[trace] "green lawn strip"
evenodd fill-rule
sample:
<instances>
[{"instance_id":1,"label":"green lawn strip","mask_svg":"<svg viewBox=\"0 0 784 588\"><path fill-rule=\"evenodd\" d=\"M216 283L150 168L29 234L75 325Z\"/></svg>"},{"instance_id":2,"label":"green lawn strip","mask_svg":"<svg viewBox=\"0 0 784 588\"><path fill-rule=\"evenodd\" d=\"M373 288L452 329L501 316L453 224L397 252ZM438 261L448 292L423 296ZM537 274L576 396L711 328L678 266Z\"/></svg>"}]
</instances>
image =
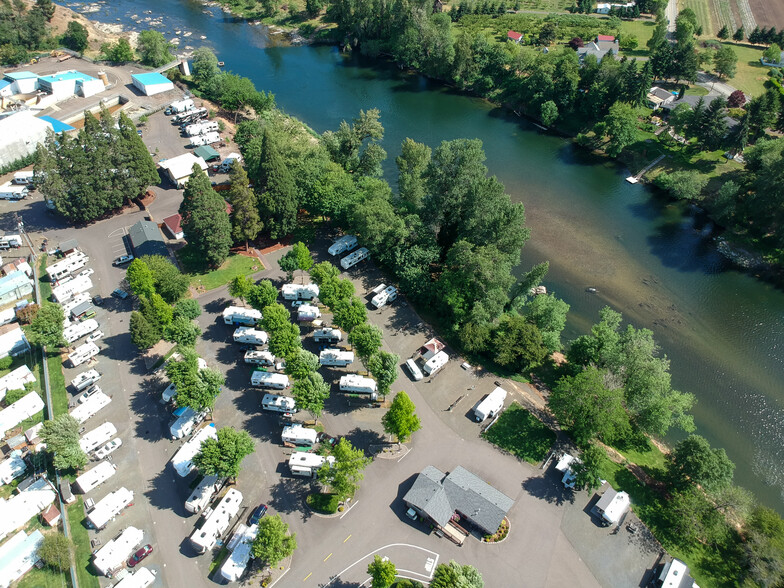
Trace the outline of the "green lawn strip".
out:
<instances>
[{"instance_id":1,"label":"green lawn strip","mask_svg":"<svg viewBox=\"0 0 784 588\"><path fill-rule=\"evenodd\" d=\"M661 480L666 470L667 465L666 456L661 450L648 439L644 439L639 443L633 445L614 448L630 462L639 466L656 479Z\"/></svg>"},{"instance_id":2,"label":"green lawn strip","mask_svg":"<svg viewBox=\"0 0 784 588\"><path fill-rule=\"evenodd\" d=\"M59 353L47 351L47 364L49 373L50 389L52 399L53 413L56 416L68 412L68 394L64 374L63 374L61 357Z\"/></svg>"},{"instance_id":3,"label":"green lawn strip","mask_svg":"<svg viewBox=\"0 0 784 588\"><path fill-rule=\"evenodd\" d=\"M16 588L61 588L65 586L70 586L70 579L67 573L61 573L47 566L40 569L33 567L19 582Z\"/></svg>"},{"instance_id":4,"label":"green lawn strip","mask_svg":"<svg viewBox=\"0 0 784 588\"><path fill-rule=\"evenodd\" d=\"M75 555L75 565L78 583L80 588L99 588L99 582L97 577L91 573L91 561L92 551L87 529L83 524L84 516L83 501L82 497L78 497L76 502L70 505L66 508L72 540L76 548Z\"/></svg>"},{"instance_id":5,"label":"green lawn strip","mask_svg":"<svg viewBox=\"0 0 784 588\"><path fill-rule=\"evenodd\" d=\"M210 575L222 564L225 559L229 554L229 551L224 545L217 553L210 564L208 574Z\"/></svg>"},{"instance_id":6,"label":"green lawn strip","mask_svg":"<svg viewBox=\"0 0 784 588\"><path fill-rule=\"evenodd\" d=\"M678 11L688 8L693 10L696 16L698 25L702 27L704 35L712 36L719 30L714 28L715 26L712 18L710 6L710 0L681 0L678 4Z\"/></svg>"},{"instance_id":7,"label":"green lawn strip","mask_svg":"<svg viewBox=\"0 0 784 588\"><path fill-rule=\"evenodd\" d=\"M620 51L624 55L634 56L641 55L648 55L647 43L653 35L655 27L655 22L651 20L625 20L621 22L620 30L621 32L621 38L633 36L637 38L638 42L638 48L632 51Z\"/></svg>"},{"instance_id":8,"label":"green lawn strip","mask_svg":"<svg viewBox=\"0 0 784 588\"><path fill-rule=\"evenodd\" d=\"M721 43L731 47L738 57L737 70L736 75L726 82L752 96L758 96L765 93L765 89L764 82L769 79L767 75L770 68L763 66L760 61L765 48L745 44L741 44L730 42Z\"/></svg>"},{"instance_id":9,"label":"green lawn strip","mask_svg":"<svg viewBox=\"0 0 784 588\"><path fill-rule=\"evenodd\" d=\"M201 291L208 291L226 284L239 275L248 275L264 269L260 261L256 258L239 255L230 256L219 269L206 272L202 270L203 262L194 255L186 246L177 252L177 256L185 272L190 277L190 286Z\"/></svg>"},{"instance_id":10,"label":"green lawn strip","mask_svg":"<svg viewBox=\"0 0 784 588\"><path fill-rule=\"evenodd\" d=\"M332 514L336 513L340 502L338 494L329 494L316 493L308 495L306 501L309 507L317 512L325 514Z\"/></svg>"},{"instance_id":11,"label":"green lawn strip","mask_svg":"<svg viewBox=\"0 0 784 588\"><path fill-rule=\"evenodd\" d=\"M481 435L495 445L517 457L535 465L541 462L547 454L556 438L556 434L524 408L513 402L503 413L492 427Z\"/></svg>"}]
</instances>

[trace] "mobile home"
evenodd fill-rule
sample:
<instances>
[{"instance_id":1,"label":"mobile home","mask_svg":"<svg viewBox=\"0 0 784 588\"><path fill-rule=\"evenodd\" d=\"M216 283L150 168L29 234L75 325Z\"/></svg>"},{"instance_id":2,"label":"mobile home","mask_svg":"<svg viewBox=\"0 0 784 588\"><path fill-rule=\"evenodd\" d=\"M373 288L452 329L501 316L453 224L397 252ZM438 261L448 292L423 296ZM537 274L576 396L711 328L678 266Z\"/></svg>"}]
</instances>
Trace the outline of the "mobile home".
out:
<instances>
[{"instance_id":1,"label":"mobile home","mask_svg":"<svg viewBox=\"0 0 784 588\"><path fill-rule=\"evenodd\" d=\"M217 439L217 431L214 423L210 423L198 431L192 438L182 445L172 458L171 462L177 474L181 477L186 477L195 467L192 461L194 457L199 451L203 442L209 439Z\"/></svg>"},{"instance_id":2,"label":"mobile home","mask_svg":"<svg viewBox=\"0 0 784 588\"><path fill-rule=\"evenodd\" d=\"M185 502L185 509L189 512L194 513L198 513L208 506L212 498L219 489L221 485L218 475L210 475L203 478Z\"/></svg>"},{"instance_id":3,"label":"mobile home","mask_svg":"<svg viewBox=\"0 0 784 588\"><path fill-rule=\"evenodd\" d=\"M341 349L327 349L320 351L319 360L320 365L346 367L354 361L354 353L350 351L345 351Z\"/></svg>"},{"instance_id":4,"label":"mobile home","mask_svg":"<svg viewBox=\"0 0 784 588\"><path fill-rule=\"evenodd\" d=\"M249 327L241 326L236 329L233 335L233 340L238 343L248 344L260 346L265 345L268 340L268 336L266 332Z\"/></svg>"},{"instance_id":5,"label":"mobile home","mask_svg":"<svg viewBox=\"0 0 784 588\"><path fill-rule=\"evenodd\" d=\"M111 398L101 390L90 396L81 404L71 410L69 414L81 424L85 422L105 407L111 402Z\"/></svg>"},{"instance_id":6,"label":"mobile home","mask_svg":"<svg viewBox=\"0 0 784 588\"><path fill-rule=\"evenodd\" d=\"M107 422L86 433L80 438L79 443L81 448L85 453L89 453L114 437L118 433L116 428L111 422Z\"/></svg>"},{"instance_id":7,"label":"mobile home","mask_svg":"<svg viewBox=\"0 0 784 588\"><path fill-rule=\"evenodd\" d=\"M99 501L87 515L88 524L93 528L97 530L101 530L123 510L133 502L133 492L123 487L117 490L109 494Z\"/></svg>"},{"instance_id":8,"label":"mobile home","mask_svg":"<svg viewBox=\"0 0 784 588\"><path fill-rule=\"evenodd\" d=\"M234 306L230 306L223 310L223 318L226 325L236 325L255 326L256 323L262 319L262 313L255 309L243 308Z\"/></svg>"},{"instance_id":9,"label":"mobile home","mask_svg":"<svg viewBox=\"0 0 784 588\"><path fill-rule=\"evenodd\" d=\"M265 394L262 400L262 409L275 412L288 413L295 413L299 409L297 409L293 398L271 394Z\"/></svg>"},{"instance_id":10,"label":"mobile home","mask_svg":"<svg viewBox=\"0 0 784 588\"><path fill-rule=\"evenodd\" d=\"M311 446L316 443L317 435L317 431L314 429L307 428L300 424L294 424L283 428L282 435L282 440L285 445L286 443L299 446Z\"/></svg>"},{"instance_id":11,"label":"mobile home","mask_svg":"<svg viewBox=\"0 0 784 588\"><path fill-rule=\"evenodd\" d=\"M95 319L90 319L71 325L63 330L63 337L69 344L89 334L98 329L99 325Z\"/></svg>"},{"instance_id":12,"label":"mobile home","mask_svg":"<svg viewBox=\"0 0 784 588\"><path fill-rule=\"evenodd\" d=\"M74 272L79 270L85 266L90 258L80 252L77 254L69 256L57 262L46 268L47 273L51 281L56 281Z\"/></svg>"},{"instance_id":13,"label":"mobile home","mask_svg":"<svg viewBox=\"0 0 784 588\"><path fill-rule=\"evenodd\" d=\"M328 253L332 256L336 256L354 249L358 243L357 237L353 235L345 235L336 240L328 249Z\"/></svg>"},{"instance_id":14,"label":"mobile home","mask_svg":"<svg viewBox=\"0 0 784 588\"><path fill-rule=\"evenodd\" d=\"M343 269L347 270L356 265L362 261L370 257L369 249L363 247L341 259L340 264Z\"/></svg>"},{"instance_id":15,"label":"mobile home","mask_svg":"<svg viewBox=\"0 0 784 588\"><path fill-rule=\"evenodd\" d=\"M95 553L93 561L93 566L100 575L111 577L114 572L124 567L126 561L133 553L136 548L142 543L144 536L143 531L134 527L128 527L115 538L108 542Z\"/></svg>"},{"instance_id":16,"label":"mobile home","mask_svg":"<svg viewBox=\"0 0 784 588\"><path fill-rule=\"evenodd\" d=\"M326 342L332 344L336 344L342 340L342 333L339 329L333 328L325 328L317 330L313 333L314 341L317 342Z\"/></svg>"},{"instance_id":17,"label":"mobile home","mask_svg":"<svg viewBox=\"0 0 784 588\"><path fill-rule=\"evenodd\" d=\"M316 284L310 283L308 284L284 284L281 291L282 293L282 297L287 300L311 300L315 298L319 295L319 288Z\"/></svg>"},{"instance_id":18,"label":"mobile home","mask_svg":"<svg viewBox=\"0 0 784 588\"><path fill-rule=\"evenodd\" d=\"M282 390L287 388L290 383L287 375L256 370L252 373L251 382L251 386Z\"/></svg>"},{"instance_id":19,"label":"mobile home","mask_svg":"<svg viewBox=\"0 0 784 588\"><path fill-rule=\"evenodd\" d=\"M377 382L371 378L365 377L355 374L349 374L341 377L339 383L339 387L340 391L361 394L370 394L372 401L377 398Z\"/></svg>"},{"instance_id":20,"label":"mobile home","mask_svg":"<svg viewBox=\"0 0 784 588\"><path fill-rule=\"evenodd\" d=\"M202 554L213 548L220 537L229 527L232 519L238 514L244 496L237 489L231 488L224 496L216 507L207 513L203 525L195 530L190 537L191 545L197 552Z\"/></svg>"},{"instance_id":21,"label":"mobile home","mask_svg":"<svg viewBox=\"0 0 784 588\"><path fill-rule=\"evenodd\" d=\"M76 478L75 483L76 487L80 490L82 494L86 494L97 487L115 474L117 469L115 464L107 461L101 461L94 467Z\"/></svg>"}]
</instances>

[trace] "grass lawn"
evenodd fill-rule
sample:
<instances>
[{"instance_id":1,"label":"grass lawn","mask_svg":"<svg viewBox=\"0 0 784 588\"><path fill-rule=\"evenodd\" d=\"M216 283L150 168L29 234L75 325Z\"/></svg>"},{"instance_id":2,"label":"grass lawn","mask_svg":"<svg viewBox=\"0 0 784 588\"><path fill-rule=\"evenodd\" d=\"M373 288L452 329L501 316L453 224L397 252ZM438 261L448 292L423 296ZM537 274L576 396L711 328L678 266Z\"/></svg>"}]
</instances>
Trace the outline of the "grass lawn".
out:
<instances>
[{"instance_id":1,"label":"grass lawn","mask_svg":"<svg viewBox=\"0 0 784 588\"><path fill-rule=\"evenodd\" d=\"M76 547L75 560L75 566L77 577L77 581L80 588L99 588L99 583L98 579L91 571L91 566L90 561L92 553L87 529L83 525L84 516L83 501L82 497L78 497L76 502L70 505L66 508L72 540Z\"/></svg>"},{"instance_id":2,"label":"grass lawn","mask_svg":"<svg viewBox=\"0 0 784 588\"><path fill-rule=\"evenodd\" d=\"M68 394L62 367L62 361L59 353L47 351L47 364L49 373L51 397L52 397L53 411L54 416L68 412Z\"/></svg>"},{"instance_id":3,"label":"grass lawn","mask_svg":"<svg viewBox=\"0 0 784 588\"><path fill-rule=\"evenodd\" d=\"M730 46L738 56L737 71L735 77L728 80L729 84L752 96L758 96L765 93L764 83L768 78L767 74L770 68L763 66L759 60L763 53L764 49L744 44L740 44L729 42L724 42L721 44Z\"/></svg>"},{"instance_id":4,"label":"grass lawn","mask_svg":"<svg viewBox=\"0 0 784 588\"><path fill-rule=\"evenodd\" d=\"M655 28L655 21L631 20L622 21L620 29L622 38L633 36L637 38L639 43L637 49L629 51L622 51L621 54L632 56L646 56L650 53L646 44L652 36Z\"/></svg>"},{"instance_id":5,"label":"grass lawn","mask_svg":"<svg viewBox=\"0 0 784 588\"><path fill-rule=\"evenodd\" d=\"M615 449L625 457L630 462L637 464L653 477L661 480L661 476L665 471L667 466L666 455L655 445L646 438L639 443L623 447L615 447Z\"/></svg>"},{"instance_id":6,"label":"grass lawn","mask_svg":"<svg viewBox=\"0 0 784 588\"><path fill-rule=\"evenodd\" d=\"M226 284L239 275L248 275L262 270L263 266L258 259L241 255L232 255L216 270L205 272L201 269L202 265L201 260L197 259L190 249L186 246L177 252L177 256L184 270L190 277L190 286L200 291L208 291Z\"/></svg>"},{"instance_id":7,"label":"grass lawn","mask_svg":"<svg viewBox=\"0 0 784 588\"><path fill-rule=\"evenodd\" d=\"M64 573L58 572L45 565L42 569L34 568L27 573L17 584L17 588L61 588L66 586L70 586L70 577L68 573Z\"/></svg>"},{"instance_id":8,"label":"grass lawn","mask_svg":"<svg viewBox=\"0 0 784 588\"><path fill-rule=\"evenodd\" d=\"M337 494L329 494L315 493L307 496L306 503L316 512L327 514L333 514L337 512L338 506L340 501Z\"/></svg>"},{"instance_id":9,"label":"grass lawn","mask_svg":"<svg viewBox=\"0 0 784 588\"><path fill-rule=\"evenodd\" d=\"M483 435L488 441L519 458L536 465L543 460L556 438L555 433L548 428L528 411L516 403L512 403L493 426Z\"/></svg>"},{"instance_id":10,"label":"grass lawn","mask_svg":"<svg viewBox=\"0 0 784 588\"><path fill-rule=\"evenodd\" d=\"M713 36L718 30L715 26L712 13L710 6L710 0L677 0L677 10L679 12L687 8L691 8L696 15L698 24L702 26L704 35Z\"/></svg>"}]
</instances>

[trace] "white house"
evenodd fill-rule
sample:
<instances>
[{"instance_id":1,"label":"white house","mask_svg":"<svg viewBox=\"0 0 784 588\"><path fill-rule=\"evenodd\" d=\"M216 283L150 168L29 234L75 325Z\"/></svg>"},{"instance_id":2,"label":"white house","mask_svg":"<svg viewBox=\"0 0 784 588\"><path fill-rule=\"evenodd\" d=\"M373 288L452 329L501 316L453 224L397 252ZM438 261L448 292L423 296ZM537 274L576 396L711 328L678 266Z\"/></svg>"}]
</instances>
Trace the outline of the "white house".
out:
<instances>
[{"instance_id":1,"label":"white house","mask_svg":"<svg viewBox=\"0 0 784 588\"><path fill-rule=\"evenodd\" d=\"M22 530L17 533L0 547L0 588L7 588L14 582L19 579L31 569L39 561L38 550L43 542L43 536L39 529L28 535Z\"/></svg>"},{"instance_id":2,"label":"white house","mask_svg":"<svg viewBox=\"0 0 784 588\"><path fill-rule=\"evenodd\" d=\"M193 171L194 164L197 164L202 170L206 170L208 166L204 159L191 153L186 153L179 156L160 162L160 167L172 183L178 188L183 188Z\"/></svg>"},{"instance_id":3,"label":"white house","mask_svg":"<svg viewBox=\"0 0 784 588\"><path fill-rule=\"evenodd\" d=\"M9 356L16 356L29 350L30 346L21 327L17 324L12 323L6 325L0 326L0 359Z\"/></svg>"},{"instance_id":4,"label":"white house","mask_svg":"<svg viewBox=\"0 0 784 588\"><path fill-rule=\"evenodd\" d=\"M159 73L143 73L131 75L133 86L145 95L150 96L175 89L174 88L173 82Z\"/></svg>"},{"instance_id":5,"label":"white house","mask_svg":"<svg viewBox=\"0 0 784 588\"><path fill-rule=\"evenodd\" d=\"M0 541L9 534L22 526L53 503L56 497L55 492L45 478L40 478L25 490L7 500L0 498Z\"/></svg>"},{"instance_id":6,"label":"white house","mask_svg":"<svg viewBox=\"0 0 784 588\"><path fill-rule=\"evenodd\" d=\"M0 120L0 166L4 166L35 152L38 144L45 141L47 130L54 128L46 121L36 117L29 111L21 111Z\"/></svg>"},{"instance_id":7,"label":"white house","mask_svg":"<svg viewBox=\"0 0 784 588\"><path fill-rule=\"evenodd\" d=\"M7 392L11 390L17 390L24 389L24 385L27 383L36 383L36 378L26 365L22 365L0 379L0 401L4 398Z\"/></svg>"},{"instance_id":8,"label":"white house","mask_svg":"<svg viewBox=\"0 0 784 588\"><path fill-rule=\"evenodd\" d=\"M53 95L59 100L65 99L78 94L86 98L94 95L103 91L105 87L102 80L93 77L74 70L69 70L42 77L38 79L39 88Z\"/></svg>"},{"instance_id":9,"label":"white house","mask_svg":"<svg viewBox=\"0 0 784 588\"><path fill-rule=\"evenodd\" d=\"M31 392L15 402L10 406L0 412L0 438L5 437L6 432L12 429L28 418L33 416L44 409L44 403L37 392Z\"/></svg>"}]
</instances>

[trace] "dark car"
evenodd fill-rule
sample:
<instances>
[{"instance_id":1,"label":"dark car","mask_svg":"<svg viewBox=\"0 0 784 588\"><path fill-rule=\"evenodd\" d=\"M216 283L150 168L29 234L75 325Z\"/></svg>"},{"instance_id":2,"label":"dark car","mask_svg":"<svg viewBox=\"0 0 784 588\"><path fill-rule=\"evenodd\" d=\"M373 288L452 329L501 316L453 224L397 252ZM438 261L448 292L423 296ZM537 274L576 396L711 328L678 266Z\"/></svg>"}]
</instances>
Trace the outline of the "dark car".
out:
<instances>
[{"instance_id":1,"label":"dark car","mask_svg":"<svg viewBox=\"0 0 784 588\"><path fill-rule=\"evenodd\" d=\"M266 514L267 510L267 505L263 504L257 507L251 514L248 519L248 524L249 526L258 524L261 518Z\"/></svg>"},{"instance_id":2,"label":"dark car","mask_svg":"<svg viewBox=\"0 0 784 588\"><path fill-rule=\"evenodd\" d=\"M102 296L98 295L97 295L93 297L93 303L95 306L99 306L103 305L103 300Z\"/></svg>"},{"instance_id":3,"label":"dark car","mask_svg":"<svg viewBox=\"0 0 784 588\"><path fill-rule=\"evenodd\" d=\"M153 552L153 547L149 544L147 544L134 553L134 555L129 559L128 564L129 567L134 567L149 555Z\"/></svg>"},{"instance_id":4,"label":"dark car","mask_svg":"<svg viewBox=\"0 0 784 588\"><path fill-rule=\"evenodd\" d=\"M332 446L336 445L338 439L324 432L320 432L317 436L317 442L323 444L327 445Z\"/></svg>"}]
</instances>

